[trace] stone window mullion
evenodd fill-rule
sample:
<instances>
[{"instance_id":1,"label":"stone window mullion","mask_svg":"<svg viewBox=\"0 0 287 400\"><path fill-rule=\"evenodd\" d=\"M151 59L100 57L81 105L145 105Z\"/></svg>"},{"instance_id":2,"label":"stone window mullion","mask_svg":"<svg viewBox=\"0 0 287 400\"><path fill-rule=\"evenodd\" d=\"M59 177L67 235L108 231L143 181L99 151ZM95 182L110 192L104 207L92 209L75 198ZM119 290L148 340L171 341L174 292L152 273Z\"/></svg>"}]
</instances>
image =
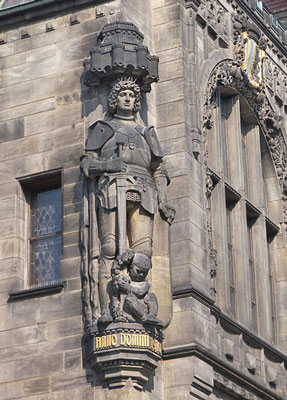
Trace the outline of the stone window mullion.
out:
<instances>
[{"instance_id":1,"label":"stone window mullion","mask_svg":"<svg viewBox=\"0 0 287 400\"><path fill-rule=\"evenodd\" d=\"M212 237L213 242L212 244L217 252L217 264L220 266L217 271L216 289L217 291L217 304L225 311L229 311L230 302L229 281L229 270L224 267L228 264L227 243L226 218L226 211L224 207L221 206L226 202L225 193L225 169L224 162L222 133L224 130L222 126L223 121L221 112L219 92L217 92L217 106L213 111L213 116L214 124L207 138L208 143L209 155L208 157L209 165L221 178L220 182L214 187L210 201L211 203L211 223L214 230Z\"/></svg>"},{"instance_id":2,"label":"stone window mullion","mask_svg":"<svg viewBox=\"0 0 287 400\"><path fill-rule=\"evenodd\" d=\"M232 211L232 226L233 246L234 268L236 291L237 314L236 317L240 322L246 326L250 326L251 321L250 298L250 292L245 290L249 282L249 261L248 256L245 250L248 246L247 236L246 215L246 208L244 199L242 198L236 204ZM227 122L226 137L228 158L229 180L231 186L244 197L245 195L245 189L244 158L242 146L242 133L240 109L240 100L238 95L234 95L227 100L226 104L228 117Z\"/></svg>"}]
</instances>

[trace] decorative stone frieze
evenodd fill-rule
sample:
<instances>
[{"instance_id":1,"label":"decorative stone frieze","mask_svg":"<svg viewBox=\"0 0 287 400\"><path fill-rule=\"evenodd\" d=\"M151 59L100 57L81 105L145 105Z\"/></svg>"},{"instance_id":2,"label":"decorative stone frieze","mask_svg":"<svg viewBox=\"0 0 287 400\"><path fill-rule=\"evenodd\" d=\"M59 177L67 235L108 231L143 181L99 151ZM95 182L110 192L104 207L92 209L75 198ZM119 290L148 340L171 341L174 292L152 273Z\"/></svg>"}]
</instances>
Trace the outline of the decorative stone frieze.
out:
<instances>
[{"instance_id":1,"label":"decorative stone frieze","mask_svg":"<svg viewBox=\"0 0 287 400\"><path fill-rule=\"evenodd\" d=\"M227 338L224 338L223 341L223 352L228 361L233 361L234 355L234 342Z\"/></svg>"},{"instance_id":2,"label":"decorative stone frieze","mask_svg":"<svg viewBox=\"0 0 287 400\"><path fill-rule=\"evenodd\" d=\"M215 36L218 35L226 42L226 47L228 46L227 42L229 34L229 15L224 7L216 0L204 0L199 7L197 12L197 16L201 21L202 24L207 25L210 30Z\"/></svg>"},{"instance_id":3,"label":"decorative stone frieze","mask_svg":"<svg viewBox=\"0 0 287 400\"><path fill-rule=\"evenodd\" d=\"M257 365L257 362L256 357L255 357L251 354L247 352L245 358L245 363L246 367L251 374L255 374Z\"/></svg>"},{"instance_id":4,"label":"decorative stone frieze","mask_svg":"<svg viewBox=\"0 0 287 400\"><path fill-rule=\"evenodd\" d=\"M275 64L271 58L267 56L264 65L264 77L265 83L271 93L276 99L279 104L287 105L287 76L279 66Z\"/></svg>"},{"instance_id":5,"label":"decorative stone frieze","mask_svg":"<svg viewBox=\"0 0 287 400\"><path fill-rule=\"evenodd\" d=\"M269 366L267 366L266 369L266 378L268 382L271 387L276 388L277 384L277 372L273 367Z\"/></svg>"},{"instance_id":6,"label":"decorative stone frieze","mask_svg":"<svg viewBox=\"0 0 287 400\"><path fill-rule=\"evenodd\" d=\"M245 400L261 400L262 398L249 392L249 391L240 386L234 382L233 382L227 378L216 372L215 371L214 376L215 386L219 387L221 389L225 392L235 397L235 398L239 398Z\"/></svg>"},{"instance_id":7,"label":"decorative stone frieze","mask_svg":"<svg viewBox=\"0 0 287 400\"><path fill-rule=\"evenodd\" d=\"M210 212L208 212L207 227L208 237L209 243L208 250L208 254L210 277L210 294L211 298L216 299L216 288L217 262L217 251L212 246L212 239L211 241L212 234L212 230L211 217ZM207 204L207 208L209 211L210 205L208 199L209 199L213 190L215 186L221 179L216 173L209 168L207 168L205 178L206 192Z\"/></svg>"},{"instance_id":8,"label":"decorative stone frieze","mask_svg":"<svg viewBox=\"0 0 287 400\"><path fill-rule=\"evenodd\" d=\"M199 6L203 3L204 3L205 0L184 0L185 7L188 8L192 8L196 11L198 10Z\"/></svg>"}]
</instances>

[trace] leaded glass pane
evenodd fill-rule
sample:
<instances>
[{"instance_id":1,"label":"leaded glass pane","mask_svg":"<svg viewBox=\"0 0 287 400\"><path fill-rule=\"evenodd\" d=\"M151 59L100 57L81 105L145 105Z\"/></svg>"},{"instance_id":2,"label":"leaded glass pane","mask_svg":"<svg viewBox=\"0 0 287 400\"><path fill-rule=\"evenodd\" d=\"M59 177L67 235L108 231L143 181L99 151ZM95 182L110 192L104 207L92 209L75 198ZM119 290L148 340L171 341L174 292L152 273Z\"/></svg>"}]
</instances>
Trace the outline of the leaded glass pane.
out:
<instances>
[{"instance_id":1,"label":"leaded glass pane","mask_svg":"<svg viewBox=\"0 0 287 400\"><path fill-rule=\"evenodd\" d=\"M61 255L62 241L61 234L54 235L56 236L37 239L31 241L31 278L32 284L41 284L46 283L60 279L60 259Z\"/></svg>"},{"instance_id":2,"label":"leaded glass pane","mask_svg":"<svg viewBox=\"0 0 287 400\"><path fill-rule=\"evenodd\" d=\"M47 284L53 281L60 279L60 262L62 246L61 227L62 214L61 197L61 188L55 188L50 190L40 191L32 193L31 212L31 227L30 250L31 269L30 272L30 283L33 285Z\"/></svg>"},{"instance_id":3,"label":"leaded glass pane","mask_svg":"<svg viewBox=\"0 0 287 400\"><path fill-rule=\"evenodd\" d=\"M61 189L54 189L49 191L41 192L37 193L36 198L35 212L34 219L33 227L32 236L39 236L59 232L61 231Z\"/></svg>"}]
</instances>

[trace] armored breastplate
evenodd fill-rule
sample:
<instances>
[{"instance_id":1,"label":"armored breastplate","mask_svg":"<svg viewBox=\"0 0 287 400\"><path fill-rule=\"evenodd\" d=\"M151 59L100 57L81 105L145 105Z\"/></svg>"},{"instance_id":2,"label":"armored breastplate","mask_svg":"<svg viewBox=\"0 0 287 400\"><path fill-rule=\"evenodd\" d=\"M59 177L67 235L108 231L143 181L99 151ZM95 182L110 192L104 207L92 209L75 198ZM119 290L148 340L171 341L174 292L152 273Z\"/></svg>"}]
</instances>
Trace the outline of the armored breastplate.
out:
<instances>
[{"instance_id":1,"label":"armored breastplate","mask_svg":"<svg viewBox=\"0 0 287 400\"><path fill-rule=\"evenodd\" d=\"M148 169L150 165L151 161L151 152L150 148L145 139L142 133L143 128L138 125L134 124L135 125L122 124L115 132L113 136L105 143L101 150L100 158L107 160L115 158L119 156L119 143L123 143L123 148L122 155L127 164L131 165L137 165Z\"/></svg>"}]
</instances>

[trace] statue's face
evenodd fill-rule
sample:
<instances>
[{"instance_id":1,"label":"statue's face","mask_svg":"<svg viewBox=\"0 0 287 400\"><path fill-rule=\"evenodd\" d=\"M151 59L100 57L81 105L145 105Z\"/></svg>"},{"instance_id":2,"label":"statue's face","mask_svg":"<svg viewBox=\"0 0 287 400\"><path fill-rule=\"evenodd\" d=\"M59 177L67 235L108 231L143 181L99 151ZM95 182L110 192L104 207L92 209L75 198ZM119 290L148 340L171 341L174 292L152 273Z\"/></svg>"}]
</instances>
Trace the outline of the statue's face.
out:
<instances>
[{"instance_id":1,"label":"statue's face","mask_svg":"<svg viewBox=\"0 0 287 400\"><path fill-rule=\"evenodd\" d=\"M121 90L118 95L117 102L117 112L119 111L126 114L132 114L133 110L134 110L135 98L135 94L132 90L128 89L124 90Z\"/></svg>"},{"instance_id":2,"label":"statue's face","mask_svg":"<svg viewBox=\"0 0 287 400\"><path fill-rule=\"evenodd\" d=\"M145 270L142 266L138 266L134 261L131 267L130 266L129 274L132 281L136 282L140 282L144 281L147 276L149 269Z\"/></svg>"},{"instance_id":3,"label":"statue's face","mask_svg":"<svg viewBox=\"0 0 287 400\"><path fill-rule=\"evenodd\" d=\"M145 280L151 267L151 261L147 256L140 254L136 254L130 267L129 272L130 277L133 281L137 282L141 282Z\"/></svg>"}]
</instances>

